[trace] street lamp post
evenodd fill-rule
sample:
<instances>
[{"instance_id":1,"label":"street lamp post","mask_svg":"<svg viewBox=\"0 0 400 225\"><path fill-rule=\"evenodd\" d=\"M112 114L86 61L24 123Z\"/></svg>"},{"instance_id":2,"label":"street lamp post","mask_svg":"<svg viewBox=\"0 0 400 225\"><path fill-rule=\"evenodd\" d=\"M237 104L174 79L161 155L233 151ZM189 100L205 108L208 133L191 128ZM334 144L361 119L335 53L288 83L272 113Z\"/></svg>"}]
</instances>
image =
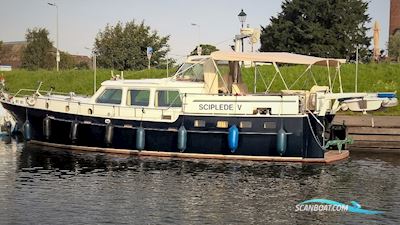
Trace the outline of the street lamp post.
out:
<instances>
[{"instance_id":1,"label":"street lamp post","mask_svg":"<svg viewBox=\"0 0 400 225\"><path fill-rule=\"evenodd\" d=\"M92 63L93 63L92 65L94 73L93 78L93 94L97 93L96 92L97 87L96 86L97 69L97 61L96 57L97 53L94 49L91 49L87 47L85 47L85 49L90 50L91 50L92 56Z\"/></svg>"},{"instance_id":2,"label":"street lamp post","mask_svg":"<svg viewBox=\"0 0 400 225\"><path fill-rule=\"evenodd\" d=\"M196 26L198 29L198 41L197 54L200 55L201 55L202 49L201 50L200 39L200 25L195 23L191 23L192 26Z\"/></svg>"},{"instance_id":3,"label":"street lamp post","mask_svg":"<svg viewBox=\"0 0 400 225\"><path fill-rule=\"evenodd\" d=\"M167 73L167 77L169 77L169 63L168 54L166 57L166 64L167 62L166 67Z\"/></svg>"},{"instance_id":4,"label":"street lamp post","mask_svg":"<svg viewBox=\"0 0 400 225\"><path fill-rule=\"evenodd\" d=\"M243 10L242 8L241 11L238 15L239 20L241 23L241 27L244 28L244 24L246 20L247 15ZM244 45L243 38L242 40L241 38L242 52L244 52Z\"/></svg>"},{"instance_id":5,"label":"street lamp post","mask_svg":"<svg viewBox=\"0 0 400 225\"><path fill-rule=\"evenodd\" d=\"M94 76L93 93L94 95L96 92L96 80L97 74L96 76L97 68L97 62L96 55L97 57L97 52L93 50L92 52L93 54L93 62Z\"/></svg>"},{"instance_id":6,"label":"street lamp post","mask_svg":"<svg viewBox=\"0 0 400 225\"><path fill-rule=\"evenodd\" d=\"M356 66L355 83L355 91L357 94L358 90L358 72L359 56L360 58L359 54L360 46L358 39L357 41L356 50ZM361 22L358 26L357 35L360 36L362 35L363 24Z\"/></svg>"},{"instance_id":7,"label":"street lamp post","mask_svg":"<svg viewBox=\"0 0 400 225\"><path fill-rule=\"evenodd\" d=\"M169 45L167 44L163 44L162 43L161 48L166 47L167 49L165 56L166 60L166 69L167 71L166 70L167 74L166 77L169 77L169 62L168 53L168 49Z\"/></svg>"},{"instance_id":8,"label":"street lamp post","mask_svg":"<svg viewBox=\"0 0 400 225\"><path fill-rule=\"evenodd\" d=\"M358 72L359 56L359 46L357 43L356 50L356 67L355 82L355 91L357 94L358 90Z\"/></svg>"},{"instance_id":9,"label":"street lamp post","mask_svg":"<svg viewBox=\"0 0 400 225\"><path fill-rule=\"evenodd\" d=\"M54 3L48 3L48 5L56 7L56 13L57 11L56 16L56 63L57 73L59 70L60 55L59 50L59 37L58 39L59 33L58 16L58 5L57 5Z\"/></svg>"}]
</instances>

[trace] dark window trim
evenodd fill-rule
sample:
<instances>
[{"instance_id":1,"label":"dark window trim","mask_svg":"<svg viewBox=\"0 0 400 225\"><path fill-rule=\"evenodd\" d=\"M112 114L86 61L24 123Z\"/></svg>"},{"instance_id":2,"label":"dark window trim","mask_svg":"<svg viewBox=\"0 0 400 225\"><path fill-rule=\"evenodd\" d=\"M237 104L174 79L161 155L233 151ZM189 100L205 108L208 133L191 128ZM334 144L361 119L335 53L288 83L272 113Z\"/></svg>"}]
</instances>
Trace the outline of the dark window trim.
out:
<instances>
[{"instance_id":1,"label":"dark window trim","mask_svg":"<svg viewBox=\"0 0 400 225\"><path fill-rule=\"evenodd\" d=\"M126 100L127 106L136 107L141 107L139 108L146 107L150 107L150 101L151 93L151 89L147 88L128 88L127 91L127 95ZM128 95L130 95L130 91L148 91L149 93L148 104L144 106L142 105L135 105L131 104L132 100L131 98L128 102ZM132 97L129 97L130 98Z\"/></svg>"},{"instance_id":2,"label":"dark window trim","mask_svg":"<svg viewBox=\"0 0 400 225\"><path fill-rule=\"evenodd\" d=\"M182 95L179 90L175 89L156 89L155 92L155 99L154 97L155 103L155 107L160 108L182 108L183 102L183 98L182 100L181 95ZM158 97L158 93L159 91L163 91L178 92L178 95L181 102L181 105L179 106L170 106L172 105L166 106L159 106L158 103L159 105ZM157 106L156 104L157 102Z\"/></svg>"},{"instance_id":3,"label":"dark window trim","mask_svg":"<svg viewBox=\"0 0 400 225\"><path fill-rule=\"evenodd\" d=\"M105 88L101 94L97 97L95 102L99 104L117 105L121 105L122 101L123 93L123 89L119 88ZM121 92L121 98L119 102L120 103L114 103L100 102L98 101L100 97L101 98L104 95L106 91L108 91L109 90L120 90Z\"/></svg>"}]
</instances>

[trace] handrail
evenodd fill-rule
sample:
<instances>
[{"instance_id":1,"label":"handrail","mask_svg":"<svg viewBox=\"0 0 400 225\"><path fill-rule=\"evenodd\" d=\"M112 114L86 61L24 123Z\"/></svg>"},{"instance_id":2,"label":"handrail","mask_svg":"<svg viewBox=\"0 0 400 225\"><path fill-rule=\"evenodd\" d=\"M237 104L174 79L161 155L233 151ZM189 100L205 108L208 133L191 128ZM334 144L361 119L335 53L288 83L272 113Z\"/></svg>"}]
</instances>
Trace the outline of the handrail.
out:
<instances>
[{"instance_id":1,"label":"handrail","mask_svg":"<svg viewBox=\"0 0 400 225\"><path fill-rule=\"evenodd\" d=\"M121 109L130 109L134 110L134 117L136 117L137 111L137 109L141 111L143 107L139 107L122 105L104 104L96 103L96 104L88 102L82 102L74 99L70 100L60 99L56 99L42 98L42 99L54 101L59 102L64 102L69 104L72 103L77 103L78 105L77 111L81 113L82 113L82 107L86 106L87 107L92 108L93 112L96 112L95 107L110 107L110 108L112 112L113 116L120 116L121 112L120 113ZM175 108L176 107L160 108L146 107L146 110L161 111L162 114L166 112L170 111L174 112L174 110L170 110Z\"/></svg>"},{"instance_id":2,"label":"handrail","mask_svg":"<svg viewBox=\"0 0 400 225\"><path fill-rule=\"evenodd\" d=\"M45 91L43 90L39 91L35 89L20 89L12 96L16 97L19 96L21 92L31 92L33 94L38 93L43 96L46 96L49 92L50 91ZM72 92L66 93L67 92L62 92L52 91L51 94L55 94L60 95L70 96L70 93ZM30 96L28 95L20 95L24 97L26 96ZM76 95L79 96L85 96L83 95Z\"/></svg>"},{"instance_id":3,"label":"handrail","mask_svg":"<svg viewBox=\"0 0 400 225\"><path fill-rule=\"evenodd\" d=\"M17 97L20 93L21 92L25 91L35 93L36 91L37 90L29 89L20 89L12 96ZM22 95L24 97L29 95Z\"/></svg>"}]
</instances>

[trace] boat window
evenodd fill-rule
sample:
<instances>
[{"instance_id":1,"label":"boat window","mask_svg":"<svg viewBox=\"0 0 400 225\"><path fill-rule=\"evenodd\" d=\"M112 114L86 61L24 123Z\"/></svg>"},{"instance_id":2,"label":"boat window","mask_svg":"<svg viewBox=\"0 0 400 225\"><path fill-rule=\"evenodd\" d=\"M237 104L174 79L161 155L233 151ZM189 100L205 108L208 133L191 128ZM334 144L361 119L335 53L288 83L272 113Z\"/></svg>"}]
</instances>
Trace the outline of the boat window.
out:
<instances>
[{"instance_id":1,"label":"boat window","mask_svg":"<svg viewBox=\"0 0 400 225\"><path fill-rule=\"evenodd\" d=\"M206 124L204 120L195 120L194 123L194 127L205 127Z\"/></svg>"},{"instance_id":2,"label":"boat window","mask_svg":"<svg viewBox=\"0 0 400 225\"><path fill-rule=\"evenodd\" d=\"M250 121L241 121L240 124L240 128L252 128L252 122Z\"/></svg>"},{"instance_id":3,"label":"boat window","mask_svg":"<svg viewBox=\"0 0 400 225\"><path fill-rule=\"evenodd\" d=\"M219 128L228 128L229 124L229 122L227 121L217 121L216 127Z\"/></svg>"},{"instance_id":4,"label":"boat window","mask_svg":"<svg viewBox=\"0 0 400 225\"><path fill-rule=\"evenodd\" d=\"M148 106L149 104L150 90L129 90L129 92L127 96L127 101L128 105L139 106Z\"/></svg>"},{"instance_id":5,"label":"boat window","mask_svg":"<svg viewBox=\"0 0 400 225\"><path fill-rule=\"evenodd\" d=\"M204 81L204 77L203 64L198 64L186 63L182 65L177 73L177 79L180 80L200 81Z\"/></svg>"},{"instance_id":6,"label":"boat window","mask_svg":"<svg viewBox=\"0 0 400 225\"><path fill-rule=\"evenodd\" d=\"M157 90L156 101L156 106L161 107L181 107L182 105L182 101L180 95L178 91L160 90L158 92Z\"/></svg>"},{"instance_id":7,"label":"boat window","mask_svg":"<svg viewBox=\"0 0 400 225\"><path fill-rule=\"evenodd\" d=\"M264 122L264 128L267 129L276 129L276 122Z\"/></svg>"},{"instance_id":8,"label":"boat window","mask_svg":"<svg viewBox=\"0 0 400 225\"><path fill-rule=\"evenodd\" d=\"M97 103L114 104L121 104L122 94L122 90L120 89L107 89L103 91L103 92L96 100Z\"/></svg>"}]
</instances>

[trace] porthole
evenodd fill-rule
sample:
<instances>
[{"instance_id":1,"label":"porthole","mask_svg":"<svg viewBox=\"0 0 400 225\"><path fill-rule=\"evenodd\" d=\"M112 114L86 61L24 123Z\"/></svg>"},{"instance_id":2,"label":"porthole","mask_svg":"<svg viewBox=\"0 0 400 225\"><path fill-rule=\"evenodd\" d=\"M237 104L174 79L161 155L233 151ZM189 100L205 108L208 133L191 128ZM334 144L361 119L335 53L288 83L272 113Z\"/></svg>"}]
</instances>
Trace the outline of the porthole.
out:
<instances>
[{"instance_id":1,"label":"porthole","mask_svg":"<svg viewBox=\"0 0 400 225\"><path fill-rule=\"evenodd\" d=\"M88 114L91 114L89 115L93 114L93 110L92 109L88 109Z\"/></svg>"},{"instance_id":2,"label":"porthole","mask_svg":"<svg viewBox=\"0 0 400 225\"><path fill-rule=\"evenodd\" d=\"M276 122L265 122L264 124L264 128L267 129L275 129L276 127Z\"/></svg>"},{"instance_id":3,"label":"porthole","mask_svg":"<svg viewBox=\"0 0 400 225\"><path fill-rule=\"evenodd\" d=\"M49 107L49 103L47 101L45 104L46 109L50 108Z\"/></svg>"},{"instance_id":4,"label":"porthole","mask_svg":"<svg viewBox=\"0 0 400 225\"><path fill-rule=\"evenodd\" d=\"M252 128L252 122L250 121L241 121L240 124L240 128Z\"/></svg>"},{"instance_id":5,"label":"porthole","mask_svg":"<svg viewBox=\"0 0 400 225\"><path fill-rule=\"evenodd\" d=\"M195 120L194 123L194 127L205 127L205 121L203 120Z\"/></svg>"},{"instance_id":6,"label":"porthole","mask_svg":"<svg viewBox=\"0 0 400 225\"><path fill-rule=\"evenodd\" d=\"M65 107L65 111L68 112L69 112L70 108L68 105L66 106Z\"/></svg>"},{"instance_id":7,"label":"porthole","mask_svg":"<svg viewBox=\"0 0 400 225\"><path fill-rule=\"evenodd\" d=\"M217 123L216 127L219 128L228 128L229 124L228 121L217 121Z\"/></svg>"}]
</instances>

